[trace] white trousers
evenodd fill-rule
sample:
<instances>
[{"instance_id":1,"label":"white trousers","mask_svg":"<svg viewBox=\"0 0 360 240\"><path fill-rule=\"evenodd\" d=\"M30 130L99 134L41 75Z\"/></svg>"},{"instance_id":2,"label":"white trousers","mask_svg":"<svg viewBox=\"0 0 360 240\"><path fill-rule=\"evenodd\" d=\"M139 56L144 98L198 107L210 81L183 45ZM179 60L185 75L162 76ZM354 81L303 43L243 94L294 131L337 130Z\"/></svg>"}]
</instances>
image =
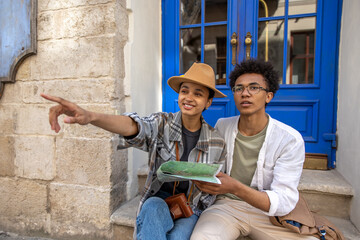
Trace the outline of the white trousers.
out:
<instances>
[{"instance_id":1,"label":"white trousers","mask_svg":"<svg viewBox=\"0 0 360 240\"><path fill-rule=\"evenodd\" d=\"M270 222L269 217L260 210L252 206L245 202L226 198L224 198L216 201L214 205L205 210L201 215L192 233L191 240L235 240L242 236L247 236L254 240L293 240L291 239L314 240L318 238L314 237L301 235L291 231L287 228L275 226Z\"/></svg>"}]
</instances>

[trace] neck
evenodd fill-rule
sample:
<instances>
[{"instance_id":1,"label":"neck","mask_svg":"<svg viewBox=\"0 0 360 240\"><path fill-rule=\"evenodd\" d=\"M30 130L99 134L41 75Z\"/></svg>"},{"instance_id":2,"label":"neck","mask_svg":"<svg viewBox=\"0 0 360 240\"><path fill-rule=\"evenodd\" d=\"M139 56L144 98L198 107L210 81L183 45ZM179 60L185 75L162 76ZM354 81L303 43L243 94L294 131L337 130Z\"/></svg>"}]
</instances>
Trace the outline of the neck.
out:
<instances>
[{"instance_id":1,"label":"neck","mask_svg":"<svg viewBox=\"0 0 360 240\"><path fill-rule=\"evenodd\" d=\"M192 132L194 132L200 129L201 128L201 124L200 117L198 116L194 117L190 117L182 115L182 125L188 130Z\"/></svg>"},{"instance_id":2,"label":"neck","mask_svg":"<svg viewBox=\"0 0 360 240\"><path fill-rule=\"evenodd\" d=\"M247 136L252 136L257 134L263 130L267 124L268 122L268 118L265 112L263 114L259 116L258 114L257 116L251 115L252 116L241 115L238 124L238 129L242 135Z\"/></svg>"}]
</instances>

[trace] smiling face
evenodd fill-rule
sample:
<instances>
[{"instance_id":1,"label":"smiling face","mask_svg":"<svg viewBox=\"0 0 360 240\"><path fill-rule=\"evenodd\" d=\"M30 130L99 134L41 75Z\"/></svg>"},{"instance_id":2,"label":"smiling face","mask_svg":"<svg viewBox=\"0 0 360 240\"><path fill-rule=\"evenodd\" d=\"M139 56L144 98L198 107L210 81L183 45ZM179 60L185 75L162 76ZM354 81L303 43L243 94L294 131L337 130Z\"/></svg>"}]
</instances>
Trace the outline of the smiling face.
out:
<instances>
[{"instance_id":1,"label":"smiling face","mask_svg":"<svg viewBox=\"0 0 360 240\"><path fill-rule=\"evenodd\" d=\"M262 90L255 94L250 94L247 88L240 94L234 93L234 100L237 108L242 116L251 116L255 115L264 116L265 112L265 104L270 102L273 97L273 93ZM240 86L247 87L252 85L257 84L266 89L268 88L263 76L260 74L252 73L248 73L242 75L238 77L235 83L235 86Z\"/></svg>"},{"instance_id":2,"label":"smiling face","mask_svg":"<svg viewBox=\"0 0 360 240\"><path fill-rule=\"evenodd\" d=\"M212 104L212 99L213 98L209 99L209 89L201 85L187 82L183 82L180 87L178 99L178 103L183 116L190 117L198 117L199 119L204 109L208 108Z\"/></svg>"}]
</instances>

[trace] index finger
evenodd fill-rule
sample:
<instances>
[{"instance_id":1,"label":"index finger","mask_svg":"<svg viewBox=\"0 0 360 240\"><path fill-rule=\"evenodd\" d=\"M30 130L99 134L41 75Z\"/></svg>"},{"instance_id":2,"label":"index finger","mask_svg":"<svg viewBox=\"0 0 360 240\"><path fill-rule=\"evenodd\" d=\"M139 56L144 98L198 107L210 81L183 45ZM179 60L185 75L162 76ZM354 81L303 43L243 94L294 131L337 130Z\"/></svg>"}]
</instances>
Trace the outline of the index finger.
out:
<instances>
[{"instance_id":1,"label":"index finger","mask_svg":"<svg viewBox=\"0 0 360 240\"><path fill-rule=\"evenodd\" d=\"M72 103L62 98L54 96L49 95L42 93L40 93L41 96L46 99L50 101L58 103L65 106L68 106Z\"/></svg>"}]
</instances>

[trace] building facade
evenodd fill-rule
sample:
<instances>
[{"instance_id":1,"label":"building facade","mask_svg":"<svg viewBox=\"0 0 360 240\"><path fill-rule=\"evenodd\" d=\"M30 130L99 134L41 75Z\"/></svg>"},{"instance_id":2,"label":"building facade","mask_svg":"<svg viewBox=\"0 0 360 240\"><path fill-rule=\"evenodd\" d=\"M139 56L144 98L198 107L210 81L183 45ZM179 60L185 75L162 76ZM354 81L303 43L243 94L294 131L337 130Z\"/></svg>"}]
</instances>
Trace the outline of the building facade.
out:
<instances>
[{"instance_id":1,"label":"building facade","mask_svg":"<svg viewBox=\"0 0 360 240\"><path fill-rule=\"evenodd\" d=\"M278 61L278 48L290 50L282 55L284 60L275 63L282 72L283 90L276 104L269 107L270 114L277 116L279 107L291 106L295 112L301 109L312 114L310 124L322 126L331 118L331 125L337 137L337 149L331 146L326 158L332 163L327 166L336 169L355 189L350 216L354 225L360 230L360 187L356 183L360 181L358 172L360 168L359 155L360 128L354 124L360 119L359 98L360 83L357 79L360 73L356 65L360 55L356 44L360 34L358 30L360 2L356 0L333 0L337 7L329 6L322 1L266 1L268 9L267 15L262 1L247 4L240 0L233 1L105 0L80 0L72 1L36 0L36 54L25 58L16 70L15 82L4 84L0 104L0 230L77 239L110 239L112 235L110 216L118 206L135 196L138 192L137 171L147 163L147 154L133 149L117 151L117 136L101 130L93 126L61 125L62 129L58 134L51 131L48 121L48 111L53 104L41 98L39 94L43 92L70 100L89 110L115 114L134 111L143 116L156 111L177 111L173 93L168 91L166 84L167 77L185 72L189 62L197 60L209 63L216 69L219 90L228 91L226 77L232 68L233 55L231 42L232 32L238 32L235 56L237 62L248 56L265 58L267 51L269 60ZM289 59L300 59L302 54L290 53L293 48L278 44L280 35L270 38L277 30L289 39L281 41L291 44L291 38L312 38L317 50L307 52L306 61L315 60L313 75L309 69L303 74L300 65L291 65ZM237 114L229 93L227 102L214 102L214 108L207 111L206 116L212 125L217 117ZM331 98L332 104L324 107L334 109L327 118L314 118L316 106L320 109L317 113L323 113L321 104L300 98L290 101L291 96L319 94L320 103ZM212 16L220 17L220 20L208 20L201 14L202 4L211 12L211 5L225 2L227 7L223 8L227 15L226 19L215 11ZM334 28L335 37L332 50L319 49L330 41L325 34L326 28ZM318 29L328 12L336 15L334 25ZM334 52L334 61L321 70L321 56ZM310 10L292 14L289 5L299 6L303 2ZM253 44L248 53L244 40L249 29L253 38ZM309 130L305 129L303 136L314 134L321 140L320 129L314 127ZM331 79L332 88L315 93L308 89L323 89L327 78ZM253 24L242 24L240 16L253 20ZM309 26L307 32L298 24L305 23ZM193 7L184 12L182 7L187 4ZM286 19L288 29L295 29L292 33L284 29ZM309 149L313 149L313 140L309 137ZM201 37L208 33L209 39ZM307 48L311 50L311 40ZM292 88L284 85L297 85ZM322 153L315 150L309 153Z\"/></svg>"}]
</instances>

